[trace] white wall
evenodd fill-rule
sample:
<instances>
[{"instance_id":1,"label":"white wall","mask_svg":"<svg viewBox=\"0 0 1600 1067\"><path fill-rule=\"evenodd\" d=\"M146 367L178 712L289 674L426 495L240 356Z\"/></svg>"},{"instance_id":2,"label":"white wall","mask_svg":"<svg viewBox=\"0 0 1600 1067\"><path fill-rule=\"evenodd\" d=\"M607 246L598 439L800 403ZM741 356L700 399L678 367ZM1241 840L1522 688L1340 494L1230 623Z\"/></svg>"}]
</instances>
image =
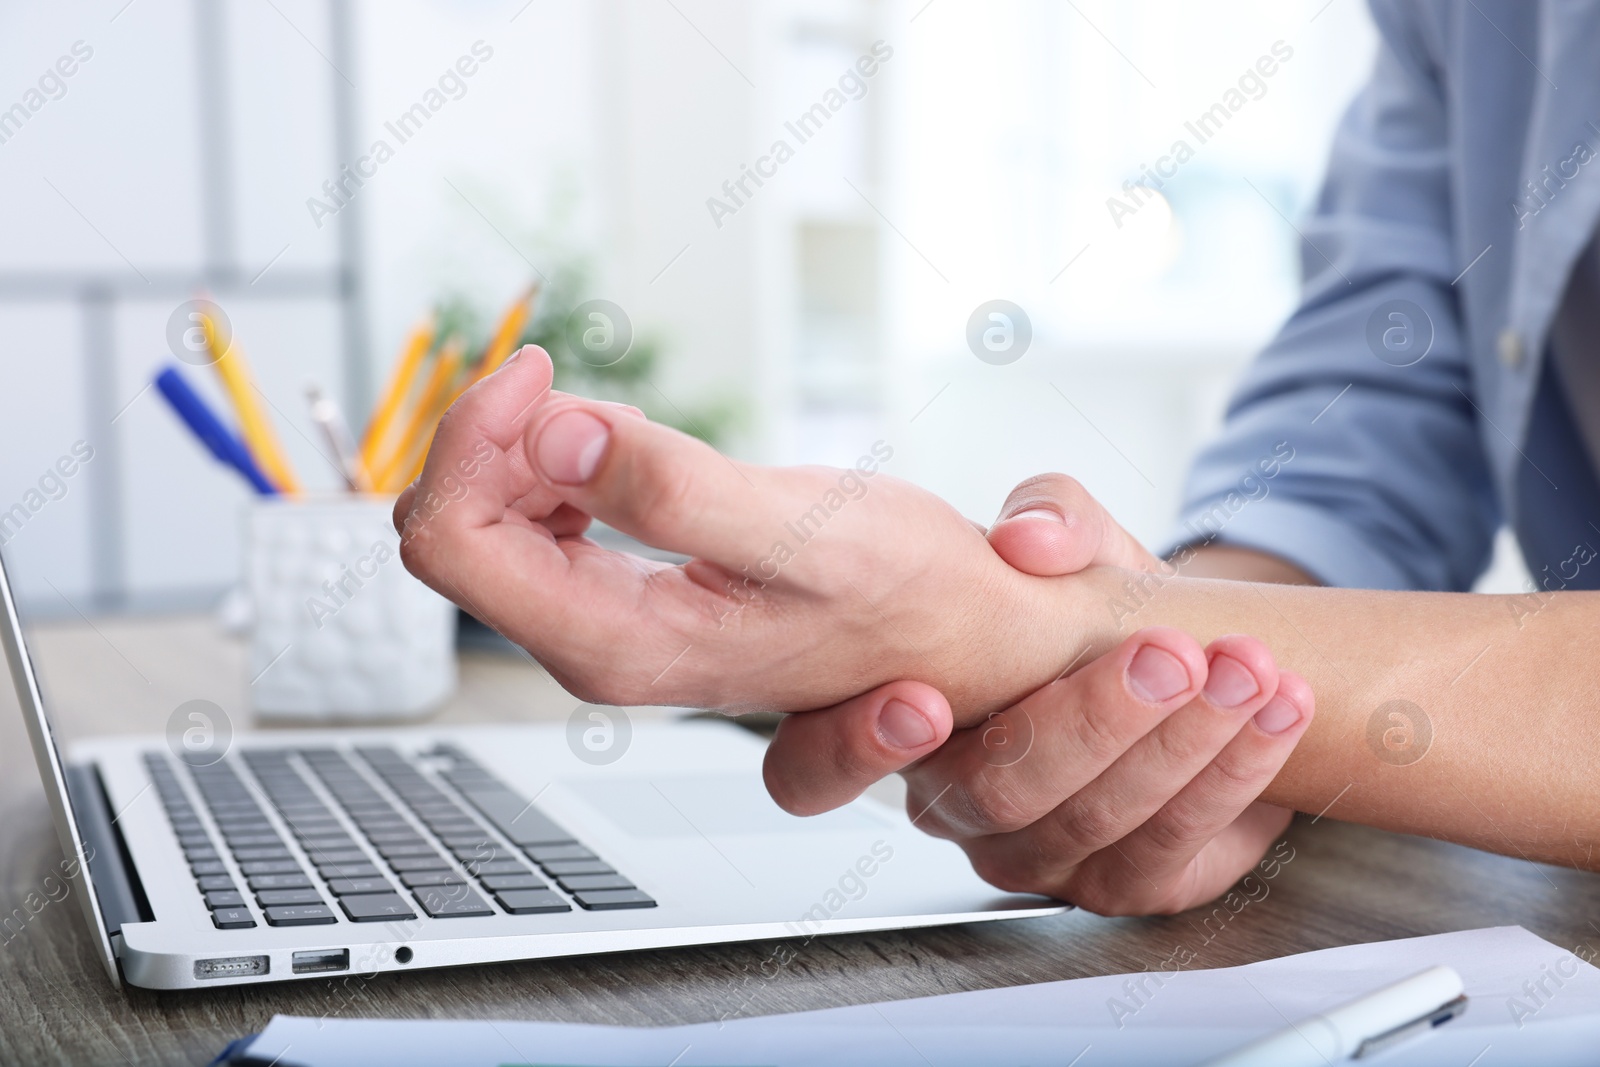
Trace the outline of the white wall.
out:
<instances>
[{"instance_id":1,"label":"white wall","mask_svg":"<svg viewBox=\"0 0 1600 1067\"><path fill-rule=\"evenodd\" d=\"M928 486L985 522L1015 480L1047 468L1078 474L1143 538L1159 539L1172 517L1187 456L1215 423L1230 379L1293 305L1295 236L1282 219L1303 209L1322 167L1329 130L1368 66L1372 36L1361 4L1078 0L1075 8L1045 0L577 0L353 0L354 53L336 70L329 0L215 0L225 33L228 192L239 211L230 244L240 271L268 283L338 263L338 220L315 224L306 203L339 168L332 89L347 76L357 88L351 134L359 154L480 40L494 54L354 198L364 232L370 393L422 311L440 295L466 292L491 311L564 254L593 258L596 290L666 342L663 393L686 408L714 396L744 400L748 419L732 450L765 461L850 461L881 436L897 448L890 470ZM0 6L0 106L7 107L80 38L95 54L0 150L0 382L0 510L11 506L80 438L98 455L12 542L29 598L70 614L43 579L85 605L110 543L135 602L212 596L236 576L238 513L249 494L198 450L144 385L166 358L165 322L178 298L155 283L206 262L195 0L98 0L75 5ZM249 287L226 303L298 470L313 486L334 486L303 410L308 377L341 397L346 385L338 304L328 294L269 298ZM1105 202L1280 38L1296 55L1169 186L1170 218L1153 206L1116 228ZM867 89L720 227L705 206L878 38L895 49ZM878 308L852 325L809 320L800 312L825 260L800 270L801 233L819 225L875 231ZM1000 296L1021 303L1034 322L1034 349L1011 367L983 365L964 346L965 321L977 303ZM119 294L99 321L68 291L19 300L12 284L49 273L105 279ZM832 407L801 359L874 360ZM85 362L85 331L100 329L111 344ZM224 407L210 373L190 368L189 379Z\"/></svg>"}]
</instances>

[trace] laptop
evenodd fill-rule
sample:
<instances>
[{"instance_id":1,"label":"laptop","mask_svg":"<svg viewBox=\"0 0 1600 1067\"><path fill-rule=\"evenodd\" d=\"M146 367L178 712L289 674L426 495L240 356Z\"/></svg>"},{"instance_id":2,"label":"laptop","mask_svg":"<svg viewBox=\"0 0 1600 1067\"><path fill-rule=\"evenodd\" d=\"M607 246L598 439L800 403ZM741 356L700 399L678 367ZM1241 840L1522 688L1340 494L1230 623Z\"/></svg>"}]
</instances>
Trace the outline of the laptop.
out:
<instances>
[{"instance_id":1,"label":"laptop","mask_svg":"<svg viewBox=\"0 0 1600 1067\"><path fill-rule=\"evenodd\" d=\"M1057 914L1068 906L1041 897L1002 893L977 878L957 846L923 835L904 814L866 798L812 819L789 816L767 797L761 775L764 743L738 726L712 721L637 722L625 758L600 767L578 758L562 724L240 732L216 749L169 743L162 735L91 739L61 754L0 550L0 634L65 856L60 870L82 906L112 983L155 989L186 989L711 943L780 939Z\"/></svg>"}]
</instances>

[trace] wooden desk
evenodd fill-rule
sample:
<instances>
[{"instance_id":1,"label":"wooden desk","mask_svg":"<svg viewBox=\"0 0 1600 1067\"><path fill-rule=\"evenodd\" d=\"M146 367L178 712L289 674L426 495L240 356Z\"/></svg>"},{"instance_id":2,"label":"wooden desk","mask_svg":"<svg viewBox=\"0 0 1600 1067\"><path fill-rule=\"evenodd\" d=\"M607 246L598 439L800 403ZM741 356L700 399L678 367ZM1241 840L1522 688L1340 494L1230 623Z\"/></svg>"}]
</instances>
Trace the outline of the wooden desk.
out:
<instances>
[{"instance_id":1,"label":"wooden desk","mask_svg":"<svg viewBox=\"0 0 1600 1067\"><path fill-rule=\"evenodd\" d=\"M0 1063L204 1064L229 1040L262 1027L274 1013L537 1019L637 1025L696 1022L1159 967L1180 945L1195 953L1194 967L1228 966L1324 947L1494 925L1519 924L1565 948L1600 944L1600 877L1337 823L1301 819L1287 836L1295 856L1269 884L1269 893L1226 920L1205 923L1209 908L1169 918L1104 920L1083 914L931 930L822 938L805 943L794 960L774 973L769 942L458 969L179 993L110 988L75 901L50 904L0 951ZM231 710L242 707L243 648L221 637L208 619L113 620L46 628L36 641L60 730L68 738L111 732L161 731L176 705L200 696ZM0 915L9 914L61 858L9 683L0 697ZM564 718L576 703L534 665L512 657L467 656L459 695L434 721L456 722Z\"/></svg>"}]
</instances>

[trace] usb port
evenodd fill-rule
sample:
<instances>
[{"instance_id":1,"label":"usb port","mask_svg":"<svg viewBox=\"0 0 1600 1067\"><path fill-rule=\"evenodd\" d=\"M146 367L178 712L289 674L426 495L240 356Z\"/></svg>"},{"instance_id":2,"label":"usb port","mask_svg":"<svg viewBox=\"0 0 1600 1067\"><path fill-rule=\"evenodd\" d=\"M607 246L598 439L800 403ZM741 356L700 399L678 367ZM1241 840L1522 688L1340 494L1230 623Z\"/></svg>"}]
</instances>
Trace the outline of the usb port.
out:
<instances>
[{"instance_id":1,"label":"usb port","mask_svg":"<svg viewBox=\"0 0 1600 1067\"><path fill-rule=\"evenodd\" d=\"M266 975L269 971L270 958L265 955L254 955L196 960L193 965L194 977L198 980L203 980Z\"/></svg>"},{"instance_id":2,"label":"usb port","mask_svg":"<svg viewBox=\"0 0 1600 1067\"><path fill-rule=\"evenodd\" d=\"M347 949L297 951L292 954L292 971L296 974L342 971L349 969L350 953Z\"/></svg>"}]
</instances>

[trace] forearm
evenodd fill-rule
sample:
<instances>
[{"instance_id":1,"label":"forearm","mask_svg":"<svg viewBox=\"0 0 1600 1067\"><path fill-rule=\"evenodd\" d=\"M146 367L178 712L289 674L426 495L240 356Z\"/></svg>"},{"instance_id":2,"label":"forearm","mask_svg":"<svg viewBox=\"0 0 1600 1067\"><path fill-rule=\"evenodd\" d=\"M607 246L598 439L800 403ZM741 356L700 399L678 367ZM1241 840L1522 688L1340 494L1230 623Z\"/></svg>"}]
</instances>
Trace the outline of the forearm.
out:
<instances>
[{"instance_id":1,"label":"forearm","mask_svg":"<svg viewBox=\"0 0 1600 1067\"><path fill-rule=\"evenodd\" d=\"M1596 695L1600 593L1572 593L1513 596L1387 592L1295 587L1153 575L1106 569L1080 575L1100 593L1100 609L1076 620L1097 652L1145 625L1179 626L1204 643L1231 631L1255 635L1273 649L1280 665L1306 676L1317 697L1316 719L1286 767L1262 797L1269 802L1400 831L1429 835L1532 858L1600 869L1591 847L1600 840L1600 696Z\"/></svg>"},{"instance_id":2,"label":"forearm","mask_svg":"<svg viewBox=\"0 0 1600 1067\"><path fill-rule=\"evenodd\" d=\"M1190 551L1180 570L1183 576L1193 578L1209 578L1278 584L1303 585L1320 585L1317 580L1295 565L1277 556L1253 549L1224 544L1211 544Z\"/></svg>"}]
</instances>

